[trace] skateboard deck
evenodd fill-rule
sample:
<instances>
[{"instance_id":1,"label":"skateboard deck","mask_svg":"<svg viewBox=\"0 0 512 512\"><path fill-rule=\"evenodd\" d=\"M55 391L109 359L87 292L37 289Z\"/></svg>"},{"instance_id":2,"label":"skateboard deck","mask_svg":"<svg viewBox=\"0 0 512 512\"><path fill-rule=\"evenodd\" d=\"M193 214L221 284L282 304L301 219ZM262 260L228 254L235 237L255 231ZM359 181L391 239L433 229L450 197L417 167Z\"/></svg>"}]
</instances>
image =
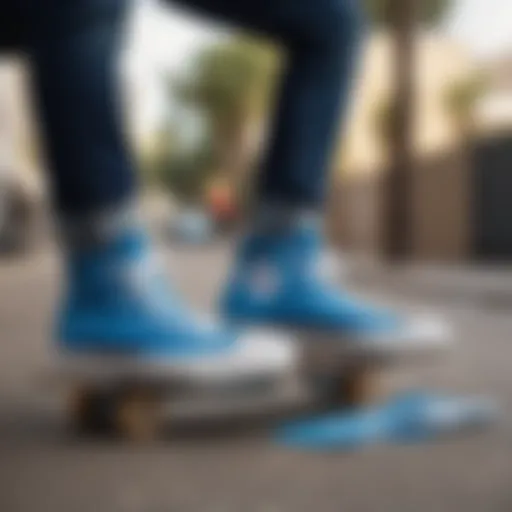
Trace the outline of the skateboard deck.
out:
<instances>
[{"instance_id":1,"label":"skateboard deck","mask_svg":"<svg viewBox=\"0 0 512 512\"><path fill-rule=\"evenodd\" d=\"M329 408L356 408L374 403L390 391L383 385L386 371L415 362L426 362L440 351L411 351L406 357L399 351L354 350L350 342L342 343L321 333L301 331L296 338L300 348L299 364L286 375L240 374L233 368L218 373L209 371L204 361L185 366L165 364L156 360L137 360L115 356L60 358L55 357L47 373L53 382L64 385L69 394L67 412L71 424L76 431L94 434L109 434L128 440L146 440L156 437L166 421L180 405L202 404L204 410L214 411L218 415L229 415L235 411L253 414L259 410L264 414L273 409L289 414L290 407L308 409L316 405Z\"/></svg>"},{"instance_id":2,"label":"skateboard deck","mask_svg":"<svg viewBox=\"0 0 512 512\"><path fill-rule=\"evenodd\" d=\"M269 410L273 406L288 400L283 398L283 392L296 377L295 371L279 376L259 372L252 374L240 374L235 371L222 374L204 370L200 365L181 368L177 365L164 364L157 361L103 356L94 358L77 357L69 358L56 356L45 366L44 375L47 383L66 392L67 398L66 412L69 424L77 432L89 435L112 436L131 441L147 440L157 437L168 419L178 415L202 416L207 415L231 415L244 408L249 415L259 409Z\"/></svg>"},{"instance_id":3,"label":"skateboard deck","mask_svg":"<svg viewBox=\"0 0 512 512\"><path fill-rule=\"evenodd\" d=\"M426 317L422 327L423 340L429 340L427 344L417 335L417 342L407 342L407 349L404 349L403 339L389 339L379 345L371 341L365 342L358 339L334 339L328 334L316 332L303 332L296 337L302 342L303 352L303 372L316 392L317 399L325 401L329 404L346 408L367 405L379 400L392 391L385 384L387 374L391 371L395 372L402 367L408 367L418 364L424 365L437 360L440 355L445 355L452 339L452 333L446 325Z\"/></svg>"}]
</instances>

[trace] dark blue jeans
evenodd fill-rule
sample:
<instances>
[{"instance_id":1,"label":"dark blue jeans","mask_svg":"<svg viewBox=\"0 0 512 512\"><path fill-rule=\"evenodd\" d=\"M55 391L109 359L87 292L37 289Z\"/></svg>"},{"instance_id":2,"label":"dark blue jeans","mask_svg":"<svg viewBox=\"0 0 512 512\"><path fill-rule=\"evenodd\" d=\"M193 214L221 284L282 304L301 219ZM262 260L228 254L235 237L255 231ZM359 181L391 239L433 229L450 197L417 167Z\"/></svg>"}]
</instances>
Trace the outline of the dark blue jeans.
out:
<instances>
[{"instance_id":1,"label":"dark blue jeans","mask_svg":"<svg viewBox=\"0 0 512 512\"><path fill-rule=\"evenodd\" d=\"M136 190L136 180L130 153L126 147L118 109L119 97L115 71L126 8L126 0L20 0L6 0L21 5L24 26L17 32L24 34L23 42L33 63L33 85L46 144L51 180L57 210L67 215L75 215L106 208L129 198ZM200 14L218 18L243 28L269 36L284 46L288 56L268 150L261 170L258 189L260 200L303 208L317 208L323 203L332 144L348 97L361 28L358 0L177 0L180 5L191 8Z\"/></svg>"}]
</instances>

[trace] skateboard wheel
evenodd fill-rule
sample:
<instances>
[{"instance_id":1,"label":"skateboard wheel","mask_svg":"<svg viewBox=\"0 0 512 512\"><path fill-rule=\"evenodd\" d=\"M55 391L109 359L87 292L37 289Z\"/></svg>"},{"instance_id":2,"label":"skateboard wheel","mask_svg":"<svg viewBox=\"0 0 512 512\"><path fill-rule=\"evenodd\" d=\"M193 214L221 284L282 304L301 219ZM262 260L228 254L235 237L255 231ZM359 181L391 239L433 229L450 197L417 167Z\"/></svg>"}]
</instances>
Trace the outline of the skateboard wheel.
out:
<instances>
[{"instance_id":1,"label":"skateboard wheel","mask_svg":"<svg viewBox=\"0 0 512 512\"><path fill-rule=\"evenodd\" d=\"M156 438L161 425L159 410L159 403L156 397L149 392L141 390L128 390L118 396L114 407L113 428L116 434L123 439L137 442L146 441Z\"/></svg>"},{"instance_id":2,"label":"skateboard wheel","mask_svg":"<svg viewBox=\"0 0 512 512\"><path fill-rule=\"evenodd\" d=\"M73 427L79 432L87 435L114 436L124 440L140 442L152 439L157 435L160 425L158 401L151 393L140 390L131 389L113 390L101 390L90 388L80 388L74 391L70 401L70 416Z\"/></svg>"},{"instance_id":3,"label":"skateboard wheel","mask_svg":"<svg viewBox=\"0 0 512 512\"><path fill-rule=\"evenodd\" d=\"M335 400L341 405L348 407L355 407L365 405L374 402L378 394L379 388L377 380L377 373L373 370L369 368L358 368L349 370L345 374L338 378Z\"/></svg>"},{"instance_id":4,"label":"skateboard wheel","mask_svg":"<svg viewBox=\"0 0 512 512\"><path fill-rule=\"evenodd\" d=\"M110 406L111 408L110 398L106 392L91 388L85 387L81 387L74 390L70 398L69 411L71 426L80 433L93 435L106 434L110 429Z\"/></svg>"}]
</instances>

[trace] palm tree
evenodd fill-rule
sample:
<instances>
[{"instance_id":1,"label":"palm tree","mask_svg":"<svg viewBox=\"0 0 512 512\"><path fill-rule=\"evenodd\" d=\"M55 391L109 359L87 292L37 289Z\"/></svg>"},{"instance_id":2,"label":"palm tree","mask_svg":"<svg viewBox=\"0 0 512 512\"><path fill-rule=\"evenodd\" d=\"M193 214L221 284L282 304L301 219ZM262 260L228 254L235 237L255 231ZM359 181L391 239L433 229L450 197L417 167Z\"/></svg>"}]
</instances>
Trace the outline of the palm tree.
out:
<instances>
[{"instance_id":1,"label":"palm tree","mask_svg":"<svg viewBox=\"0 0 512 512\"><path fill-rule=\"evenodd\" d=\"M444 105L460 138L462 145L466 144L470 139L473 134L474 128L474 109L475 105L481 96L485 93L487 86L487 78L479 73L476 74L450 84L444 92Z\"/></svg>"},{"instance_id":2,"label":"palm tree","mask_svg":"<svg viewBox=\"0 0 512 512\"><path fill-rule=\"evenodd\" d=\"M191 106L201 113L207 124L207 131L212 145L214 164L221 175L233 183L237 182L241 171L249 167L251 155L251 130L260 119L269 101L277 62L276 55L271 47L249 38L235 37L205 49L197 56L187 77L182 82L172 84L173 91L181 101Z\"/></svg>"},{"instance_id":3,"label":"palm tree","mask_svg":"<svg viewBox=\"0 0 512 512\"><path fill-rule=\"evenodd\" d=\"M390 138L391 165L385 180L385 196L384 200L385 212L384 251L389 260L400 260L406 258L409 252L411 231L409 210L409 178L413 162L413 114L414 92L413 76L414 54L414 36L417 23L430 24L437 22L444 13L449 4L449 0L366 0L369 14L375 23L390 28L394 45L394 75L396 79L394 97L392 103L393 109Z\"/></svg>"},{"instance_id":4,"label":"palm tree","mask_svg":"<svg viewBox=\"0 0 512 512\"><path fill-rule=\"evenodd\" d=\"M396 18L396 11L393 9L402 9L404 1L386 0L365 0L368 13L373 23L389 26ZM418 0L415 6L420 23L429 24L435 24L445 12L450 0Z\"/></svg>"}]
</instances>

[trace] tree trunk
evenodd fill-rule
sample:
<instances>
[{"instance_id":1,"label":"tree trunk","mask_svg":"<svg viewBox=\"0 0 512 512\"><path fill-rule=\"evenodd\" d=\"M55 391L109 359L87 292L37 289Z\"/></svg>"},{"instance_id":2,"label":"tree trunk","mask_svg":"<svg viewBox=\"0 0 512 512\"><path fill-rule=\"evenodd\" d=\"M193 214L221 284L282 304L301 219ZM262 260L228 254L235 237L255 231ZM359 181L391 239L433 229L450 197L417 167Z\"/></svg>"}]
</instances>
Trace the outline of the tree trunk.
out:
<instances>
[{"instance_id":1,"label":"tree trunk","mask_svg":"<svg viewBox=\"0 0 512 512\"><path fill-rule=\"evenodd\" d=\"M250 168L254 155L254 145L252 140L253 136L251 119L245 116L232 120L228 123L220 124L216 127L214 135L215 157L219 173L219 177L229 183L233 191L238 191L241 185L245 181L247 172Z\"/></svg>"},{"instance_id":2,"label":"tree trunk","mask_svg":"<svg viewBox=\"0 0 512 512\"><path fill-rule=\"evenodd\" d=\"M410 203L411 193L411 178L414 159L413 137L414 125L413 119L414 99L414 34L416 15L417 0L388 0L388 4L394 48L394 74L396 78L393 107L395 111L392 117L390 153L390 165L385 177L384 190L384 254L389 261L401 261L407 258L411 251L411 242L412 228Z\"/></svg>"}]
</instances>

